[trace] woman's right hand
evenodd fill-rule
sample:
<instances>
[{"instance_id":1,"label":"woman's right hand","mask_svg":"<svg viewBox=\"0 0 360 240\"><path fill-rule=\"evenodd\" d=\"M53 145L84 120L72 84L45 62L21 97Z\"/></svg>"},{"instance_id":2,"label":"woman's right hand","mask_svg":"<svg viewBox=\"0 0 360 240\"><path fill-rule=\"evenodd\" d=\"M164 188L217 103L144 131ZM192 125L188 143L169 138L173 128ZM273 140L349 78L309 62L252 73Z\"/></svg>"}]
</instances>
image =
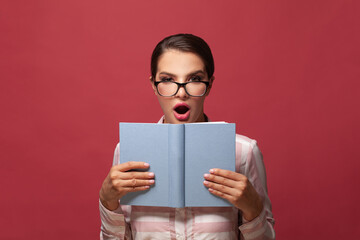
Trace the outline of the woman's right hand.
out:
<instances>
[{"instance_id":1,"label":"woman's right hand","mask_svg":"<svg viewBox=\"0 0 360 240\"><path fill-rule=\"evenodd\" d=\"M132 171L128 172L129 170L138 169L149 169L149 164L142 162L136 162L132 161L113 166L104 181L100 190L100 200L104 207L105 207L109 210L114 210L118 208L119 204L119 200L125 195L130 192L142 191L149 189L152 184L154 184L154 173L150 172L140 172Z\"/></svg>"}]
</instances>

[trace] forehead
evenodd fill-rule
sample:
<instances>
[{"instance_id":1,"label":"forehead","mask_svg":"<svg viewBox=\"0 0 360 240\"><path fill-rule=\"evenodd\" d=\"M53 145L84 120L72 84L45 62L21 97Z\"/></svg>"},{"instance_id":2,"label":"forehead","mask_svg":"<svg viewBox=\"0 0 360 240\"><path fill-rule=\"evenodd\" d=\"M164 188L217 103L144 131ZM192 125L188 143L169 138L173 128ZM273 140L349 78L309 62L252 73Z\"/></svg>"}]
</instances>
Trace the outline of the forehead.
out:
<instances>
[{"instance_id":1,"label":"forehead","mask_svg":"<svg viewBox=\"0 0 360 240\"><path fill-rule=\"evenodd\" d=\"M167 50L167 51L163 53L160 57L158 61L158 65L157 72L168 72L173 74L180 75L193 72L200 70L201 70L205 71L205 67L203 62L201 58L197 55L193 53L189 52L183 52L175 50Z\"/></svg>"}]
</instances>

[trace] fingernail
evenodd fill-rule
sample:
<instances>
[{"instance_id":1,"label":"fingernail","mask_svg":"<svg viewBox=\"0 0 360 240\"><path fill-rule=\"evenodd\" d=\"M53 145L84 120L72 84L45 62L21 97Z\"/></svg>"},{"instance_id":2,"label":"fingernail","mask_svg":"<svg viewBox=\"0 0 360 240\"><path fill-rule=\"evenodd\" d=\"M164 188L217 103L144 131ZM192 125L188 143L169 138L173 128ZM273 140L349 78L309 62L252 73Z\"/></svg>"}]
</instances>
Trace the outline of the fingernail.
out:
<instances>
[{"instance_id":1,"label":"fingernail","mask_svg":"<svg viewBox=\"0 0 360 240\"><path fill-rule=\"evenodd\" d=\"M204 174L204 178L207 178L211 175L208 174Z\"/></svg>"},{"instance_id":2,"label":"fingernail","mask_svg":"<svg viewBox=\"0 0 360 240\"><path fill-rule=\"evenodd\" d=\"M143 186L147 189L151 187L149 186Z\"/></svg>"},{"instance_id":3,"label":"fingernail","mask_svg":"<svg viewBox=\"0 0 360 240\"><path fill-rule=\"evenodd\" d=\"M149 167L150 165L148 163L144 163L144 166Z\"/></svg>"},{"instance_id":4,"label":"fingernail","mask_svg":"<svg viewBox=\"0 0 360 240\"><path fill-rule=\"evenodd\" d=\"M209 171L210 173L214 173L215 172L214 169L210 169Z\"/></svg>"},{"instance_id":5,"label":"fingernail","mask_svg":"<svg viewBox=\"0 0 360 240\"><path fill-rule=\"evenodd\" d=\"M209 182L208 181L204 181L202 182L206 185L208 185Z\"/></svg>"},{"instance_id":6,"label":"fingernail","mask_svg":"<svg viewBox=\"0 0 360 240\"><path fill-rule=\"evenodd\" d=\"M149 180L149 183L152 184L156 181L153 180Z\"/></svg>"},{"instance_id":7,"label":"fingernail","mask_svg":"<svg viewBox=\"0 0 360 240\"><path fill-rule=\"evenodd\" d=\"M148 173L149 178L150 177L154 177L154 173L153 172L149 172L151 173Z\"/></svg>"}]
</instances>

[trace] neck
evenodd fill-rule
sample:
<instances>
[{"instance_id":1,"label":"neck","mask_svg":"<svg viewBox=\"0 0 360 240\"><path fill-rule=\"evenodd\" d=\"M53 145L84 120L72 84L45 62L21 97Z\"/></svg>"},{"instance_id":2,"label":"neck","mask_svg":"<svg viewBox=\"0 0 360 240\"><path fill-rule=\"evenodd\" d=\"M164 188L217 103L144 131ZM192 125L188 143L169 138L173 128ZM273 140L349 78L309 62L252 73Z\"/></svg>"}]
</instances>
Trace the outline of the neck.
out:
<instances>
[{"instance_id":1,"label":"neck","mask_svg":"<svg viewBox=\"0 0 360 240\"><path fill-rule=\"evenodd\" d=\"M208 122L208 116L207 118L206 114L202 113L204 114L201 114L201 115L196 122Z\"/></svg>"}]
</instances>

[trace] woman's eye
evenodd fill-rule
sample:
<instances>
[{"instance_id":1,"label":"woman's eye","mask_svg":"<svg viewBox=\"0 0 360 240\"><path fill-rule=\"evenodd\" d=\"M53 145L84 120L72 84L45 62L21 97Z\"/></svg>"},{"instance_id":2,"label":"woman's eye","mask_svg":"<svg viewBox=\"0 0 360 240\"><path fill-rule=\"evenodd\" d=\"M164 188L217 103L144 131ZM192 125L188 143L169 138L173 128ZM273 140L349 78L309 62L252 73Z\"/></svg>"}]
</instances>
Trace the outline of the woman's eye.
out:
<instances>
[{"instance_id":1,"label":"woman's eye","mask_svg":"<svg viewBox=\"0 0 360 240\"><path fill-rule=\"evenodd\" d=\"M201 81L202 79L202 77L198 76L192 76L190 79L190 81Z\"/></svg>"},{"instance_id":2,"label":"woman's eye","mask_svg":"<svg viewBox=\"0 0 360 240\"><path fill-rule=\"evenodd\" d=\"M159 79L162 81L172 81L172 78L164 77Z\"/></svg>"}]
</instances>

